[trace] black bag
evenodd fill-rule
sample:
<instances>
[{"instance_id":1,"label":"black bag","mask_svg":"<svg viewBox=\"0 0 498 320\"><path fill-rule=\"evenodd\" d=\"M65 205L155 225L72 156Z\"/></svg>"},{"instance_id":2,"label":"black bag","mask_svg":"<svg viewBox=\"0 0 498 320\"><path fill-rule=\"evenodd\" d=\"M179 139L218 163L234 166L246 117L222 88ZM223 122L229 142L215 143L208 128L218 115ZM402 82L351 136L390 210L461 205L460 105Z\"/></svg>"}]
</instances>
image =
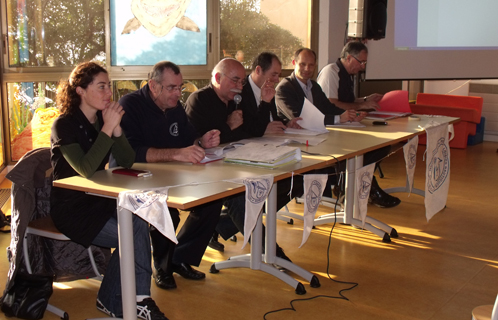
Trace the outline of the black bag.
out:
<instances>
[{"instance_id":1,"label":"black bag","mask_svg":"<svg viewBox=\"0 0 498 320\"><path fill-rule=\"evenodd\" d=\"M44 276L19 273L15 277L13 286L5 294L2 298L2 304L1 309L6 315L10 317L14 316L23 319L41 319L43 316L49 299L53 291L52 285L53 281L53 276Z\"/></svg>"}]
</instances>

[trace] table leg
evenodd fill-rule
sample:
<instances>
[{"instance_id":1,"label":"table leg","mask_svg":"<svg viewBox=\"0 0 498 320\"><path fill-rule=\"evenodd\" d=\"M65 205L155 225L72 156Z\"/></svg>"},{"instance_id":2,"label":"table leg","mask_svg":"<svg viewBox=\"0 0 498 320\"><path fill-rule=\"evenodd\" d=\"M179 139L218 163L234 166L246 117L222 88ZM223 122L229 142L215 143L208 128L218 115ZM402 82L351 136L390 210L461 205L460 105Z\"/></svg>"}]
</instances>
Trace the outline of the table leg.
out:
<instances>
[{"instance_id":1,"label":"table leg","mask_svg":"<svg viewBox=\"0 0 498 320\"><path fill-rule=\"evenodd\" d=\"M356 181L355 176L356 168L359 168L363 166L363 156L359 156L347 160L346 171L346 190L345 207L346 223L358 227L362 228L362 222L359 216L356 193L356 189L355 185ZM383 242L391 242L391 237L397 237L398 235L396 230L383 222L367 216L364 227L363 228L381 237Z\"/></svg>"},{"instance_id":2,"label":"table leg","mask_svg":"<svg viewBox=\"0 0 498 320\"><path fill-rule=\"evenodd\" d=\"M133 226L133 221L132 212L121 207L118 211L117 219L118 223L118 235L119 247L120 261L122 297L123 311L123 319L128 320L137 319L136 296L136 289L134 253Z\"/></svg>"},{"instance_id":3,"label":"table leg","mask_svg":"<svg viewBox=\"0 0 498 320\"><path fill-rule=\"evenodd\" d=\"M261 214L251 236L251 254L228 258L229 260L214 263L211 267L210 272L217 273L222 269L238 267L244 267L263 271L276 277L293 287L298 295L306 293L304 286L299 282L287 274L274 267L273 264L276 264L289 270L309 281L312 287L320 287L319 279L314 275L300 267L292 263L277 257L276 256L276 190L277 186L275 182L268 196L266 206L267 217L266 222L265 253L263 258L262 251L262 216Z\"/></svg>"}]
</instances>

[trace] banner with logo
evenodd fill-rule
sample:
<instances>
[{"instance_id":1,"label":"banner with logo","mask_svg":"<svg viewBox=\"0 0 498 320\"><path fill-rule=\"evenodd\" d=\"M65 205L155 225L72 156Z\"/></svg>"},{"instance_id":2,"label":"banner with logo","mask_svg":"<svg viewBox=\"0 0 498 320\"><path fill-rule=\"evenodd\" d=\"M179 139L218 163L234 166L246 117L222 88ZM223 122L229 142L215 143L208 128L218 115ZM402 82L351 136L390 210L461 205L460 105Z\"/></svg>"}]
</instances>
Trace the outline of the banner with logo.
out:
<instances>
[{"instance_id":1,"label":"banner with logo","mask_svg":"<svg viewBox=\"0 0 498 320\"><path fill-rule=\"evenodd\" d=\"M362 222L362 227L364 227L366 219L367 213L367 208L374 171L375 167L375 162L356 170L356 188L358 203L359 214Z\"/></svg>"},{"instance_id":2,"label":"banner with logo","mask_svg":"<svg viewBox=\"0 0 498 320\"><path fill-rule=\"evenodd\" d=\"M168 193L169 187L161 188L160 189L145 191L136 190L120 192L118 198L118 210L126 209L139 216L152 225L166 237L175 243L178 243L174 227L167 204Z\"/></svg>"},{"instance_id":3,"label":"banner with logo","mask_svg":"<svg viewBox=\"0 0 498 320\"><path fill-rule=\"evenodd\" d=\"M415 137L409 140L403 147L405 163L407 175L408 185L408 193L410 194L412 189L413 183L414 174L416 165L417 152L419 139L417 135Z\"/></svg>"},{"instance_id":4,"label":"banner with logo","mask_svg":"<svg viewBox=\"0 0 498 320\"><path fill-rule=\"evenodd\" d=\"M328 175L324 174L309 174L304 176L304 212L303 217L304 223L302 243L299 247L302 247L304 243L308 240L310 234L314 223L314 218L322 197L323 192L326 186Z\"/></svg>"},{"instance_id":5,"label":"banner with logo","mask_svg":"<svg viewBox=\"0 0 498 320\"><path fill-rule=\"evenodd\" d=\"M259 217L262 212L263 206L270 191L273 185L274 175L265 175L262 176L243 179L225 180L225 181L235 183L241 183L245 185L246 193L245 211L244 232L244 242L242 248L247 244L251 234L255 227Z\"/></svg>"},{"instance_id":6,"label":"banner with logo","mask_svg":"<svg viewBox=\"0 0 498 320\"><path fill-rule=\"evenodd\" d=\"M426 128L427 138L427 151L426 174L425 202L426 210L426 217L428 222L437 212L443 209L446 205L449 187L450 177L450 150L448 140L448 125L444 123L433 127Z\"/></svg>"}]
</instances>

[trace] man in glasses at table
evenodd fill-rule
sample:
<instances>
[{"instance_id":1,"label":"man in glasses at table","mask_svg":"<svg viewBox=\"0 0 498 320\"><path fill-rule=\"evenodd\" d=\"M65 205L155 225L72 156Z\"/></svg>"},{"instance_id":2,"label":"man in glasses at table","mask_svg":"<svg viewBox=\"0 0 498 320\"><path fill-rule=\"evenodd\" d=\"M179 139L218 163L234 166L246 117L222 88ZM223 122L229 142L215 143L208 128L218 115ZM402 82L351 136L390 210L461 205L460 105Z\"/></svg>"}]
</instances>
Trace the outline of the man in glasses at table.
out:
<instances>
[{"instance_id":1,"label":"man in glasses at table","mask_svg":"<svg viewBox=\"0 0 498 320\"><path fill-rule=\"evenodd\" d=\"M219 130L211 130L200 136L188 120L183 107L179 101L183 80L179 67L174 63L167 61L162 61L154 65L149 75L148 83L142 88L121 98L119 102L125 111L121 124L127 138L136 153L135 162L163 162L176 161L192 163L199 163L205 156L204 148L216 147L219 143ZM156 285L164 289L176 288L173 272L192 280L201 280L205 278L205 274L192 268L191 265L199 266L210 239L215 229L222 206L221 201L214 201L191 209L189 215L177 236L178 242L176 246L152 226L150 232L153 250L154 266L156 270L154 275ZM175 229L179 223L179 213L177 209L169 208Z\"/></svg>"},{"instance_id":2,"label":"man in glasses at table","mask_svg":"<svg viewBox=\"0 0 498 320\"><path fill-rule=\"evenodd\" d=\"M240 62L232 58L225 58L218 63L214 68L212 72L211 83L191 94L187 100L185 110L190 121L200 134L216 129L220 131L220 143L226 143L252 137L250 133L244 125L244 120L243 113L240 102L236 103L234 99L236 95L240 95L247 80L244 68Z\"/></svg>"},{"instance_id":3,"label":"man in glasses at table","mask_svg":"<svg viewBox=\"0 0 498 320\"><path fill-rule=\"evenodd\" d=\"M358 98L355 96L354 81L353 77L360 72L365 70L368 56L368 49L363 43L356 41L351 41L344 46L339 59L334 63L326 65L320 72L317 79L317 83L321 86L322 90L330 101L337 106L345 110L351 109L356 110L375 110L379 109L378 102L382 99L383 95L375 93L368 96Z\"/></svg>"}]
</instances>

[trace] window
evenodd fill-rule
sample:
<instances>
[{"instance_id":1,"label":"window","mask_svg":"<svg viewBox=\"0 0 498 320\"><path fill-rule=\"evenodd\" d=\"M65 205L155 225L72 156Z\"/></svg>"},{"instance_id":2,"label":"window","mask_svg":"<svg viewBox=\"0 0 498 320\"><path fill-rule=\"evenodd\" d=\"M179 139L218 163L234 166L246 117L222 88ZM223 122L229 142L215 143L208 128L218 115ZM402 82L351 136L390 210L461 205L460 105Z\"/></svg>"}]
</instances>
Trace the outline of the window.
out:
<instances>
[{"instance_id":1,"label":"window","mask_svg":"<svg viewBox=\"0 0 498 320\"><path fill-rule=\"evenodd\" d=\"M170 1L111 0L111 64L115 66L138 65L152 65L161 60L170 60L179 65L207 65L207 5L206 0Z\"/></svg>"},{"instance_id":2,"label":"window","mask_svg":"<svg viewBox=\"0 0 498 320\"><path fill-rule=\"evenodd\" d=\"M185 102L191 92L208 84L212 68L221 57L231 56L241 60L245 67L249 69L253 58L262 51L274 51L282 60L284 68L292 69L291 61L294 51L301 46L310 47L312 31L311 18L312 7L318 0L172 0L168 1L142 0L6 0L0 2L4 50L2 72L2 108L0 112L9 126L0 131L7 145L0 147L0 168L4 159L9 164L18 160L26 152L34 148L50 145L51 122L59 115L55 105L56 88L59 80L68 76L74 65L84 61L97 60L105 64L112 80L115 101L126 93L139 89L144 83L151 65L160 60L170 60L180 65L185 83L181 100ZM164 25L152 25L156 17L161 15L170 12L178 13L172 24L166 34Z\"/></svg>"},{"instance_id":3,"label":"window","mask_svg":"<svg viewBox=\"0 0 498 320\"><path fill-rule=\"evenodd\" d=\"M8 63L10 67L42 67L71 66L83 61L94 59L105 60L104 0L73 0L69 1L51 0L7 0L8 46Z\"/></svg>"},{"instance_id":4,"label":"window","mask_svg":"<svg viewBox=\"0 0 498 320\"><path fill-rule=\"evenodd\" d=\"M294 52L301 47L310 47L311 40L310 36L311 0L220 0L220 47L221 57L233 57L240 61L247 69L251 68L252 61L260 52L269 51L278 55L283 64L283 69L292 69L292 61Z\"/></svg>"},{"instance_id":5,"label":"window","mask_svg":"<svg viewBox=\"0 0 498 320\"><path fill-rule=\"evenodd\" d=\"M37 148L50 146L50 137L52 124L59 114L58 110L55 105L56 82L22 82L20 83L8 83L7 86L9 126L10 147L11 161L17 161L28 151Z\"/></svg>"}]
</instances>

